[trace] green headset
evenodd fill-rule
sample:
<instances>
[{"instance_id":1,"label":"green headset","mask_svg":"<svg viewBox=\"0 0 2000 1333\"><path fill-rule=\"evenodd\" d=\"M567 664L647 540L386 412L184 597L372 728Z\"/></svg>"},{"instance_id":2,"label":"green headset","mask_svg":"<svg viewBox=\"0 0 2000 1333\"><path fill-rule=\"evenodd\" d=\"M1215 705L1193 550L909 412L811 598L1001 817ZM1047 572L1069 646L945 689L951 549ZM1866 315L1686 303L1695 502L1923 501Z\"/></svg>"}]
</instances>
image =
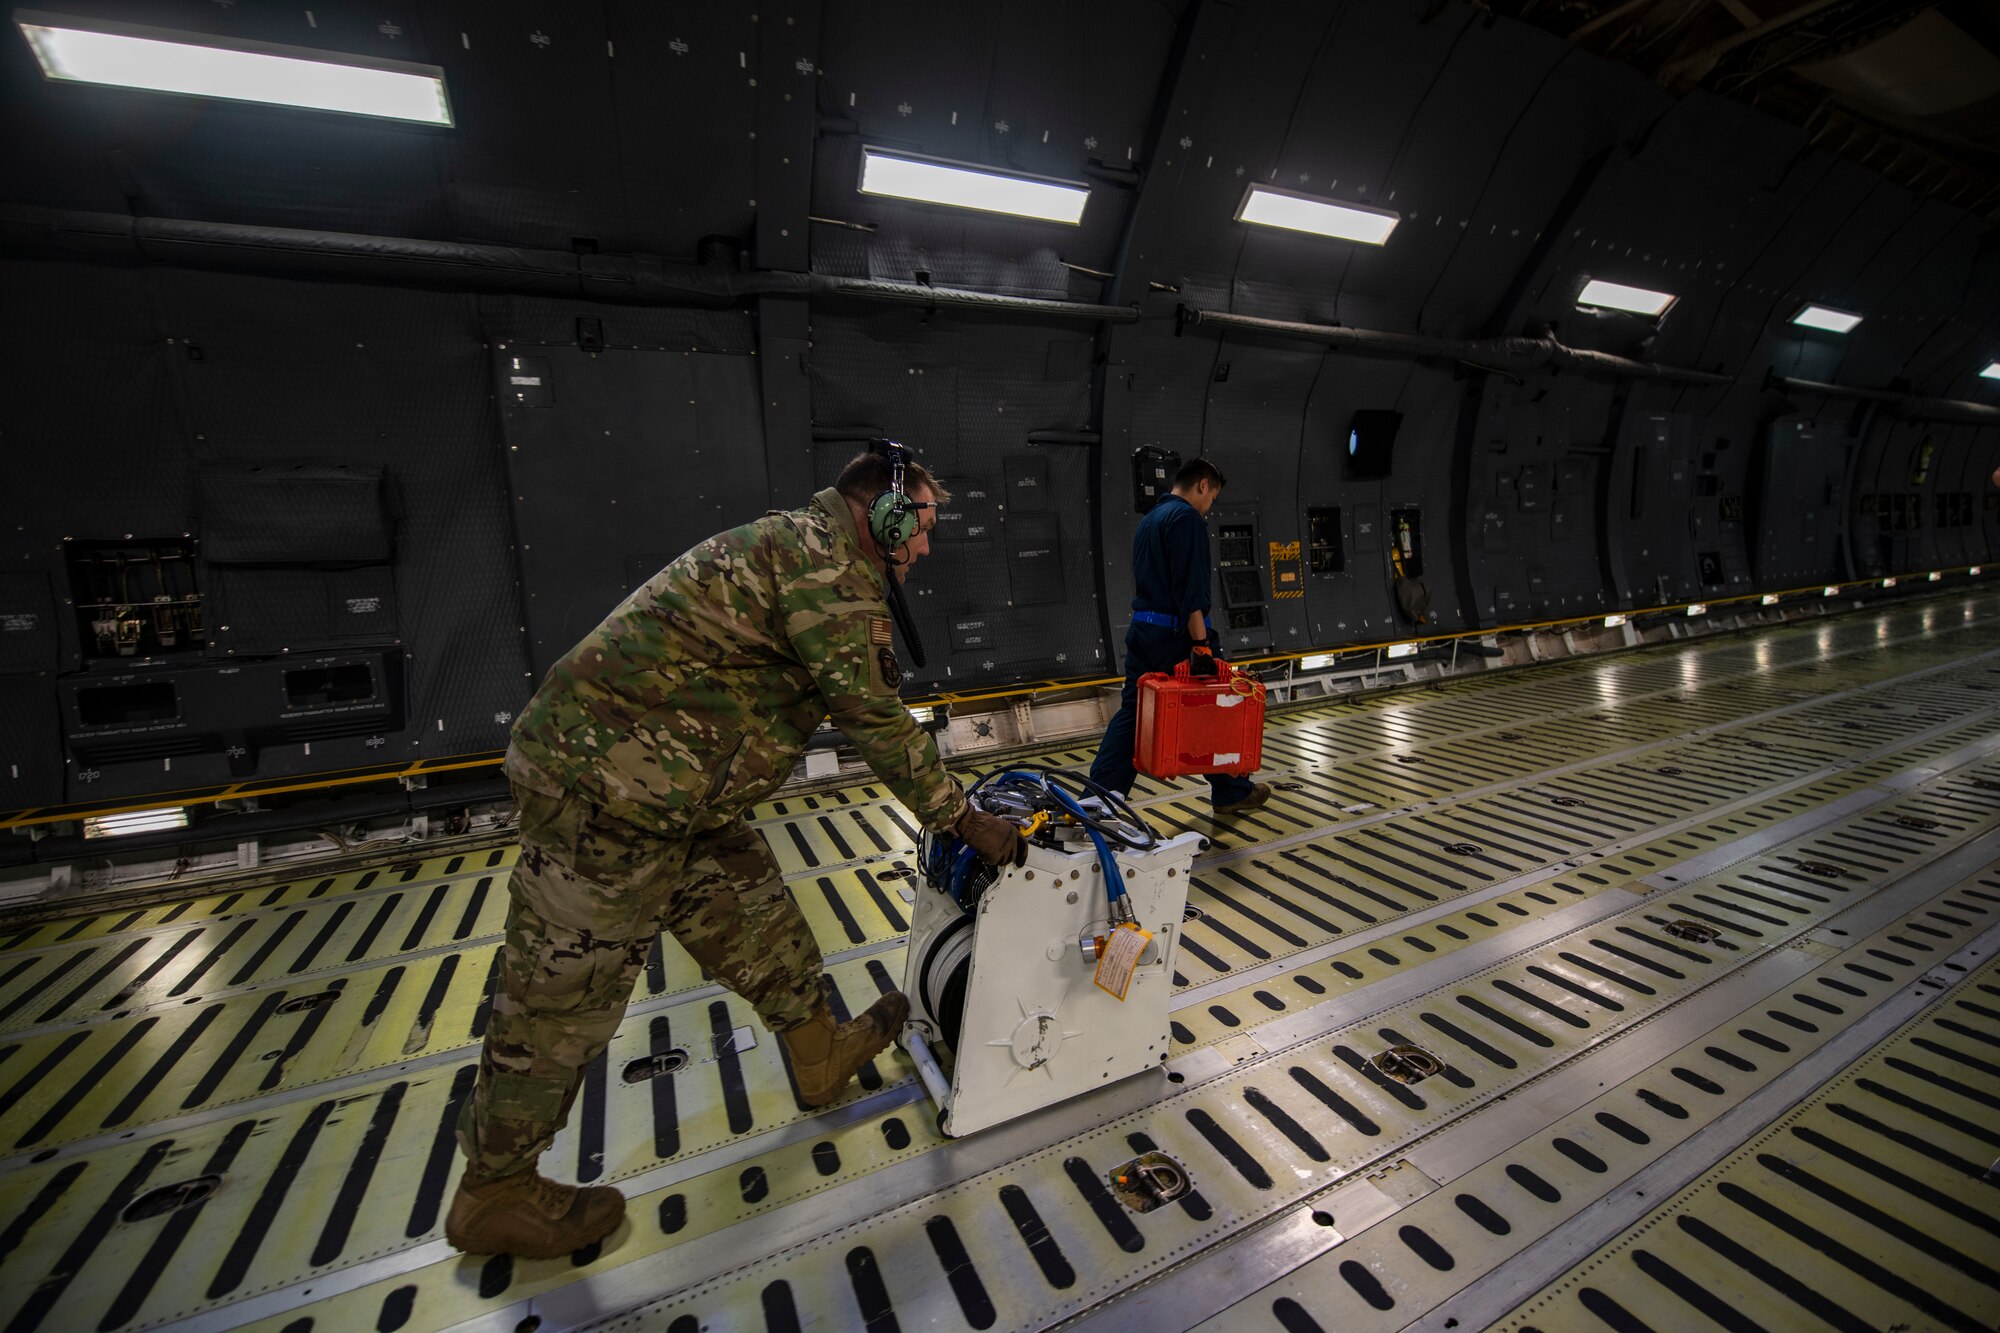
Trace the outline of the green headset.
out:
<instances>
[{"instance_id":1,"label":"green headset","mask_svg":"<svg viewBox=\"0 0 2000 1333\"><path fill-rule=\"evenodd\" d=\"M889 488L874 497L868 506L867 519L870 534L881 548L887 561L892 564L901 563L893 553L916 536L921 526L921 510L930 507L930 502L915 502L905 491L905 470L910 460L908 449L899 442L878 438L869 440L869 452L887 458L891 468Z\"/></svg>"},{"instance_id":2,"label":"green headset","mask_svg":"<svg viewBox=\"0 0 2000 1333\"><path fill-rule=\"evenodd\" d=\"M867 509L868 531L882 552L885 596L910 655L919 669L927 665L924 648L892 567L907 563L897 557L896 551L919 533L922 509L931 507L931 502L912 501L905 490L905 471L911 460L909 450L899 442L875 437L868 442L869 453L884 457L890 464L889 488L873 497ZM887 646L880 649L887 663L893 665L893 654ZM894 671L894 682L901 682L900 668Z\"/></svg>"}]
</instances>

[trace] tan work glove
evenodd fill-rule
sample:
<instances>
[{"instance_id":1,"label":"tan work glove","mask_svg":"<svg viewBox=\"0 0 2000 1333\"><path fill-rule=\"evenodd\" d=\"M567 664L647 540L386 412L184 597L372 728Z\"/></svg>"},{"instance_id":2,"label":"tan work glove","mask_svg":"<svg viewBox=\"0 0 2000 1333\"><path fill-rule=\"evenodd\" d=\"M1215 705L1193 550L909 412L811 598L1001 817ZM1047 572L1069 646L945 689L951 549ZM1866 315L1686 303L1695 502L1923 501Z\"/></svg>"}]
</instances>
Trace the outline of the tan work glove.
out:
<instances>
[{"instance_id":1,"label":"tan work glove","mask_svg":"<svg viewBox=\"0 0 2000 1333\"><path fill-rule=\"evenodd\" d=\"M1027 843L1019 828L1009 821L969 805L966 811L953 826L953 832L987 862L999 866L1025 864Z\"/></svg>"}]
</instances>

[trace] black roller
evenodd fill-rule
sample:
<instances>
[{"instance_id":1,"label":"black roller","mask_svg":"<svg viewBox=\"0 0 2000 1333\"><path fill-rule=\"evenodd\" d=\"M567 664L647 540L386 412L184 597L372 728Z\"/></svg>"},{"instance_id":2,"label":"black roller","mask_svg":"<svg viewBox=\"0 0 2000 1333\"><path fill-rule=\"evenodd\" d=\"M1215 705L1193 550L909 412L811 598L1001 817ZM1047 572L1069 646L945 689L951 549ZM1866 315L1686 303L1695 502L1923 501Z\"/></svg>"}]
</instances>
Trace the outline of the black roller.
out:
<instances>
[{"instance_id":1,"label":"black roller","mask_svg":"<svg viewBox=\"0 0 2000 1333\"><path fill-rule=\"evenodd\" d=\"M974 917L969 913L953 919L929 941L918 973L916 1001L936 1025L938 1038L945 1044L955 1046L962 1025L965 997L969 985Z\"/></svg>"}]
</instances>

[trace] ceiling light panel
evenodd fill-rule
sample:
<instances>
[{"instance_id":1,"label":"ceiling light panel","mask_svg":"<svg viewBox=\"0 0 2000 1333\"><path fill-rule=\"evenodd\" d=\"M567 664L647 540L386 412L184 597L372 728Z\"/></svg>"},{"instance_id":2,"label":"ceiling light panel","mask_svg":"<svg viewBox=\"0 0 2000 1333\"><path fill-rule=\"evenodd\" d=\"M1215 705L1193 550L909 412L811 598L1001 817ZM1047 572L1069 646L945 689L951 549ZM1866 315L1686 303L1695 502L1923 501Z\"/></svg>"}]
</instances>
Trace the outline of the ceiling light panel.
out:
<instances>
[{"instance_id":1,"label":"ceiling light panel","mask_svg":"<svg viewBox=\"0 0 2000 1333\"><path fill-rule=\"evenodd\" d=\"M1672 294L1593 279L1586 283L1576 302L1579 307L1616 309L1648 316L1660 316L1678 299Z\"/></svg>"},{"instance_id":2,"label":"ceiling light panel","mask_svg":"<svg viewBox=\"0 0 2000 1333\"><path fill-rule=\"evenodd\" d=\"M1087 187L1078 184L997 172L970 166L865 148L860 192L964 209L1005 214L1077 226L1090 195Z\"/></svg>"},{"instance_id":3,"label":"ceiling light panel","mask_svg":"<svg viewBox=\"0 0 2000 1333\"><path fill-rule=\"evenodd\" d=\"M1400 221L1400 215L1392 211L1338 203L1254 183L1248 188L1235 216L1236 220L1372 245L1383 245Z\"/></svg>"},{"instance_id":4,"label":"ceiling light panel","mask_svg":"<svg viewBox=\"0 0 2000 1333\"><path fill-rule=\"evenodd\" d=\"M1849 332L1863 320L1859 314L1807 303L1791 320L1794 325L1843 334Z\"/></svg>"},{"instance_id":5,"label":"ceiling light panel","mask_svg":"<svg viewBox=\"0 0 2000 1333\"><path fill-rule=\"evenodd\" d=\"M14 19L48 80L350 114L448 127L452 122L442 71L432 66L30 11L15 11Z\"/></svg>"}]
</instances>

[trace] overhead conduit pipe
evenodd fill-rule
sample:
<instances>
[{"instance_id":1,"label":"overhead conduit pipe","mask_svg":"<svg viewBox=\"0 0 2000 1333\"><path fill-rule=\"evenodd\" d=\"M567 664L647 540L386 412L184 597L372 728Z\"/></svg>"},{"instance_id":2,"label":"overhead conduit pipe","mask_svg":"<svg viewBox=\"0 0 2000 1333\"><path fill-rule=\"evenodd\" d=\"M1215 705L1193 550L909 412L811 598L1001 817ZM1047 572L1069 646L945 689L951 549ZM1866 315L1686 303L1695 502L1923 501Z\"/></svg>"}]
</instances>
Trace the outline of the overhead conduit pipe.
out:
<instances>
[{"instance_id":1,"label":"overhead conduit pipe","mask_svg":"<svg viewBox=\"0 0 2000 1333\"><path fill-rule=\"evenodd\" d=\"M1491 370L1512 373L1563 367L1586 373L1696 385L1726 385L1736 382L1733 376L1643 362L1607 353L1570 347L1551 337L1463 340L1259 318L1180 306L1176 312L1180 328L1206 326L1305 339L1357 351L1412 358L1459 361ZM1908 418L1953 421L1982 425L2000 425L2000 407L1962 400L1931 398L1891 391L1854 388L1767 373L1763 386L1790 392L1881 402Z\"/></svg>"},{"instance_id":2,"label":"overhead conduit pipe","mask_svg":"<svg viewBox=\"0 0 2000 1333\"><path fill-rule=\"evenodd\" d=\"M1903 417L1914 419L1951 421L1979 425L2000 425L2000 407L1963 400L1930 398L1892 391L1862 389L1772 374L1765 379L1768 386L1792 392L1885 403Z\"/></svg>"},{"instance_id":3,"label":"overhead conduit pipe","mask_svg":"<svg viewBox=\"0 0 2000 1333\"><path fill-rule=\"evenodd\" d=\"M152 218L0 204L0 253L166 263L195 268L356 281L394 281L459 289L554 295L621 303L729 308L761 296L800 295L974 309L1068 320L1134 323L1142 317L1139 307L1070 302L911 283L816 274L737 270L718 264L675 263L649 256L611 256L314 230ZM1551 336L1465 340L1267 319L1180 306L1175 313L1179 327L1206 326L1300 338L1361 352L1464 362L1508 374L1555 368L1692 385L1728 385L1732 376L1644 362L1562 344ZM1797 392L1880 401L1908 417L2000 425L2000 408L1969 402L1853 388L1771 375L1766 386Z\"/></svg>"},{"instance_id":4,"label":"overhead conduit pipe","mask_svg":"<svg viewBox=\"0 0 2000 1333\"><path fill-rule=\"evenodd\" d=\"M608 302L727 308L764 295L837 297L925 306L953 306L1068 320L1134 322L1141 316L1137 307L1096 305L901 282L805 273L742 271L716 265L678 263L647 256L613 256L313 230L152 218L0 205L0 249L13 254L165 263L203 269L561 296Z\"/></svg>"},{"instance_id":5,"label":"overhead conduit pipe","mask_svg":"<svg viewBox=\"0 0 2000 1333\"><path fill-rule=\"evenodd\" d=\"M1550 368L1564 368L1605 375L1640 378L1695 385L1726 385L1733 382L1733 376L1642 362L1610 354L1569 347L1553 338L1512 337L1475 340L1453 339L1269 319L1182 307L1176 312L1180 327L1214 327L1305 339L1355 351L1420 359L1463 361L1489 370L1522 373Z\"/></svg>"}]
</instances>

